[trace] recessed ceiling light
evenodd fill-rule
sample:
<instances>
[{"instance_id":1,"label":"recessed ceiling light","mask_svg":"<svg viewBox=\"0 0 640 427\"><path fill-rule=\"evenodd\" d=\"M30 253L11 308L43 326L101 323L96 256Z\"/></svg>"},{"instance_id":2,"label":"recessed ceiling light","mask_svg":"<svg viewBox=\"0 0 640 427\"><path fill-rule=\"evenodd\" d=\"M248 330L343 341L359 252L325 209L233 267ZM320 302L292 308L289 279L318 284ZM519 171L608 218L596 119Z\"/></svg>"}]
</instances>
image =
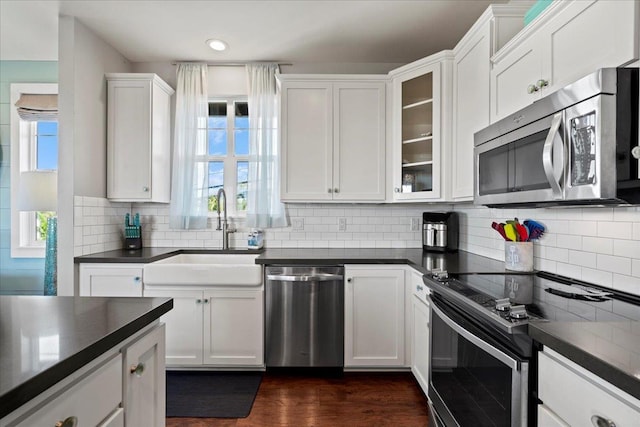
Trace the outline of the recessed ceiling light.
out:
<instances>
[{"instance_id":1,"label":"recessed ceiling light","mask_svg":"<svg viewBox=\"0 0 640 427\"><path fill-rule=\"evenodd\" d=\"M206 41L206 44L212 49L216 51L223 51L227 49L227 45L224 41L217 39L211 39Z\"/></svg>"}]
</instances>

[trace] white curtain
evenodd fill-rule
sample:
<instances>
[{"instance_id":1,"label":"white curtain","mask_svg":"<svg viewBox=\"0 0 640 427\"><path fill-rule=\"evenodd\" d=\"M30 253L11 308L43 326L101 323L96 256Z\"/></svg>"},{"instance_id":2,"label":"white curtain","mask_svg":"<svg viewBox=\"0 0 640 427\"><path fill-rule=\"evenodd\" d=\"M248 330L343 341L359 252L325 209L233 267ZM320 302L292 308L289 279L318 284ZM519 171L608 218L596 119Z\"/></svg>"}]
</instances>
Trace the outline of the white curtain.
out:
<instances>
[{"instance_id":1,"label":"white curtain","mask_svg":"<svg viewBox=\"0 0 640 427\"><path fill-rule=\"evenodd\" d=\"M248 64L246 68L248 80L249 132L249 171L247 213L247 227L268 228L284 227L288 226L284 206L279 200L280 185L279 168L279 141L278 124L279 98L275 76L278 72L278 64Z\"/></svg>"},{"instance_id":2,"label":"white curtain","mask_svg":"<svg viewBox=\"0 0 640 427\"><path fill-rule=\"evenodd\" d=\"M207 172L208 166L206 162L198 161L198 156L206 155L207 143L207 135L206 126L208 115L208 72L206 64L179 63L177 67L177 78L174 147L172 171L171 198L169 225L171 229L203 229L207 227L208 207L208 179Z\"/></svg>"}]
</instances>

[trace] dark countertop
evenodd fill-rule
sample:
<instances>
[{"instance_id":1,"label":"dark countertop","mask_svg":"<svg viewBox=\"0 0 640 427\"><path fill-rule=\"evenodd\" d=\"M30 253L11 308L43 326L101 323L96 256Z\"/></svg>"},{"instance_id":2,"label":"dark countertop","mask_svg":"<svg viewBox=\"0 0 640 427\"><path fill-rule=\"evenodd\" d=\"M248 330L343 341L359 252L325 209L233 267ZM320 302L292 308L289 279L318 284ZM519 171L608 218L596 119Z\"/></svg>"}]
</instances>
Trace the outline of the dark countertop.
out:
<instances>
[{"instance_id":1,"label":"dark countertop","mask_svg":"<svg viewBox=\"0 0 640 427\"><path fill-rule=\"evenodd\" d=\"M169 298L126 298L23 296L0 296L0 418L10 413L138 331L150 324L173 307L173 300ZM35 352L48 351L46 346L49 341L51 346L45 357Z\"/></svg>"},{"instance_id":2,"label":"dark countertop","mask_svg":"<svg viewBox=\"0 0 640 427\"><path fill-rule=\"evenodd\" d=\"M625 321L569 322L557 321L529 324L529 335L535 340L552 349L636 398L640 399L640 321Z\"/></svg>"},{"instance_id":3,"label":"dark countertop","mask_svg":"<svg viewBox=\"0 0 640 427\"><path fill-rule=\"evenodd\" d=\"M317 265L354 264L408 264L425 273L437 268L441 268L453 273L460 272L504 272L504 266L503 262L466 252L460 251L453 253L428 253L419 248L405 249L319 249L307 248L289 249L269 248L261 250L233 250L182 248L164 248L158 247L135 250L121 249L81 256L74 258L75 263L147 263L157 261L175 255L185 253L256 253L261 255L256 259L256 263L265 265L280 264L313 264Z\"/></svg>"}]
</instances>

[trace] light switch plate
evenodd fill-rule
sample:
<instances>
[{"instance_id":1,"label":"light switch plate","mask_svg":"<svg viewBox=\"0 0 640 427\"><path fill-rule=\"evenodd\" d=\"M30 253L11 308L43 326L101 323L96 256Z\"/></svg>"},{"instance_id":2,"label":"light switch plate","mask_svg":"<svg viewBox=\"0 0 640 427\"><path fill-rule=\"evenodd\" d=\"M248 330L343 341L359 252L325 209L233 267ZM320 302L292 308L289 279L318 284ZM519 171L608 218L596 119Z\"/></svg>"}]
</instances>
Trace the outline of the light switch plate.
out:
<instances>
[{"instance_id":1,"label":"light switch plate","mask_svg":"<svg viewBox=\"0 0 640 427\"><path fill-rule=\"evenodd\" d=\"M338 225L338 230L341 231L346 231L347 224L346 219L347 218L339 218Z\"/></svg>"},{"instance_id":2,"label":"light switch plate","mask_svg":"<svg viewBox=\"0 0 640 427\"><path fill-rule=\"evenodd\" d=\"M419 228L420 222L419 218L411 218L410 230L413 231L419 231Z\"/></svg>"}]
</instances>

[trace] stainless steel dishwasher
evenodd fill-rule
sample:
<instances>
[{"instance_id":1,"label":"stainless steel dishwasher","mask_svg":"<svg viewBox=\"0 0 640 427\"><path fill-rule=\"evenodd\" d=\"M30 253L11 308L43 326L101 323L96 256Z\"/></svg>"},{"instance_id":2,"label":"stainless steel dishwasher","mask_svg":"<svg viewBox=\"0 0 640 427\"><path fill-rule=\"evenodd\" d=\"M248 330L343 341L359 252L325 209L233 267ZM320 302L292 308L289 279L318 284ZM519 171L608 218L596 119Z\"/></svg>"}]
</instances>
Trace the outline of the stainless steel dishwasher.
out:
<instances>
[{"instance_id":1,"label":"stainless steel dishwasher","mask_svg":"<svg viewBox=\"0 0 640 427\"><path fill-rule=\"evenodd\" d=\"M266 296L266 342L265 359L267 367L292 367L301 368L312 367L335 368L344 366L344 266L267 266L265 270L266 282L265 288Z\"/></svg>"}]
</instances>

